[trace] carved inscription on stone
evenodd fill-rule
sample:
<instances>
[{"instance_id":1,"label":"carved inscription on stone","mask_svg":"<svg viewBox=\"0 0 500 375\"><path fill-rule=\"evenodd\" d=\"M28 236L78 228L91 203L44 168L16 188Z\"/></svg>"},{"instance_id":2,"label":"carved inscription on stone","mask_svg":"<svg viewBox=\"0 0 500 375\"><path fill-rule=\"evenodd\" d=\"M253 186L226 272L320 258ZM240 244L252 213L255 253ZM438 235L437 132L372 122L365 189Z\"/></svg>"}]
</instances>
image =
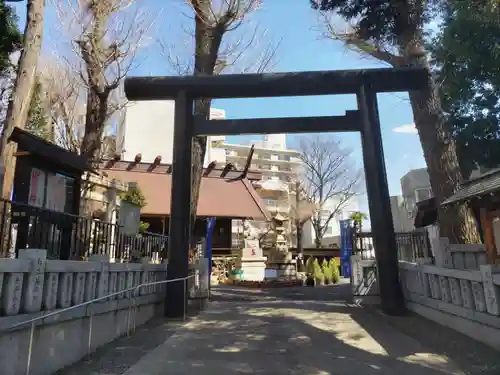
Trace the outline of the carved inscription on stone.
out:
<instances>
[{"instance_id":1,"label":"carved inscription on stone","mask_svg":"<svg viewBox=\"0 0 500 375\"><path fill-rule=\"evenodd\" d=\"M122 291L126 289L126 272L119 272L118 275L118 291ZM118 297L119 299L123 299L125 297L125 293L121 293L123 294L119 294Z\"/></svg>"},{"instance_id":2,"label":"carved inscription on stone","mask_svg":"<svg viewBox=\"0 0 500 375\"><path fill-rule=\"evenodd\" d=\"M45 310L54 310L57 306L57 300L59 284L59 274L54 272L46 274L45 278L43 294L43 306Z\"/></svg>"},{"instance_id":3,"label":"carved inscription on stone","mask_svg":"<svg viewBox=\"0 0 500 375\"><path fill-rule=\"evenodd\" d=\"M499 308L500 299L498 287L494 284L493 279L493 265L483 265L479 267L482 275L486 306L487 312L494 315L500 315L500 306Z\"/></svg>"},{"instance_id":4,"label":"carved inscription on stone","mask_svg":"<svg viewBox=\"0 0 500 375\"><path fill-rule=\"evenodd\" d=\"M90 272L86 274L85 286L84 301L88 301L92 300L96 298L97 286L97 273L95 272Z\"/></svg>"},{"instance_id":5,"label":"carved inscription on stone","mask_svg":"<svg viewBox=\"0 0 500 375\"><path fill-rule=\"evenodd\" d=\"M472 292L474 300L475 307L477 311L483 312L486 311L486 305L484 293L484 289L482 283L473 281L471 282L472 288Z\"/></svg>"},{"instance_id":6,"label":"carved inscription on stone","mask_svg":"<svg viewBox=\"0 0 500 375\"><path fill-rule=\"evenodd\" d=\"M70 307L71 305L72 294L73 280L73 274L68 272L63 272L65 273L60 273L59 277L58 300L58 307L63 308Z\"/></svg>"},{"instance_id":7,"label":"carved inscription on stone","mask_svg":"<svg viewBox=\"0 0 500 375\"><path fill-rule=\"evenodd\" d=\"M444 276L439 276L439 284L441 292L441 298L444 302L449 303L451 302L450 288L449 285L448 278Z\"/></svg>"},{"instance_id":8,"label":"carved inscription on stone","mask_svg":"<svg viewBox=\"0 0 500 375\"><path fill-rule=\"evenodd\" d=\"M441 289L439 283L438 276L431 274L429 274L429 281L431 289L431 294L433 299L441 299Z\"/></svg>"},{"instance_id":9,"label":"carved inscription on stone","mask_svg":"<svg viewBox=\"0 0 500 375\"><path fill-rule=\"evenodd\" d=\"M463 305L463 300L462 298L460 285L458 279L450 277L448 281L449 281L451 300L454 305L461 306Z\"/></svg>"},{"instance_id":10,"label":"carved inscription on stone","mask_svg":"<svg viewBox=\"0 0 500 375\"><path fill-rule=\"evenodd\" d=\"M7 273L4 277L4 281L5 283L3 288L2 309L4 315L17 315L20 311L22 294L23 282L23 273Z\"/></svg>"},{"instance_id":11,"label":"carved inscription on stone","mask_svg":"<svg viewBox=\"0 0 500 375\"><path fill-rule=\"evenodd\" d=\"M117 272L109 272L109 281L108 294L112 294L116 292L117 292L117 284L118 276ZM116 296L113 296L108 299L112 300L116 299Z\"/></svg>"},{"instance_id":12,"label":"carved inscription on stone","mask_svg":"<svg viewBox=\"0 0 500 375\"><path fill-rule=\"evenodd\" d=\"M459 281L461 292L463 302L463 306L469 309L474 309L475 307L474 299L472 289L471 283L469 280L461 279Z\"/></svg>"},{"instance_id":13,"label":"carved inscription on stone","mask_svg":"<svg viewBox=\"0 0 500 375\"><path fill-rule=\"evenodd\" d=\"M81 272L79 272L74 274L72 299L73 305L81 304L84 300L85 292L85 273Z\"/></svg>"}]
</instances>

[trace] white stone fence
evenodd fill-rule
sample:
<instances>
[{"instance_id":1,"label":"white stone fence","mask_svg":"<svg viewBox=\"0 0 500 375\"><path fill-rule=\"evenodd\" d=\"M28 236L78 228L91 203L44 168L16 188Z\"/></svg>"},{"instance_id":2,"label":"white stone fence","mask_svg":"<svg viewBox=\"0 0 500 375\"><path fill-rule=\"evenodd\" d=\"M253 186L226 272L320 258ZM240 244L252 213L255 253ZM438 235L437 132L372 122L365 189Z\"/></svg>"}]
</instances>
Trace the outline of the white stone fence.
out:
<instances>
[{"instance_id":1,"label":"white stone fence","mask_svg":"<svg viewBox=\"0 0 500 375\"><path fill-rule=\"evenodd\" d=\"M46 250L37 250L29 249L20 251L18 259L0 259L0 328L6 328L6 317L19 316L25 316L74 306L84 302L145 283L166 279L167 264L111 263L103 258L97 261L46 260ZM138 293L142 295L156 294L163 286L142 287ZM118 300L129 297L128 292L112 298Z\"/></svg>"},{"instance_id":2,"label":"white stone fence","mask_svg":"<svg viewBox=\"0 0 500 375\"><path fill-rule=\"evenodd\" d=\"M487 258L485 246L481 244L450 244L448 239L444 238L439 238L435 247L438 251L435 252L435 262L437 266L447 268L459 269L478 270L481 265L487 265Z\"/></svg>"},{"instance_id":3,"label":"white stone fence","mask_svg":"<svg viewBox=\"0 0 500 375\"><path fill-rule=\"evenodd\" d=\"M430 259L419 259L415 262L399 261L401 284L408 308L426 317L439 323L450 327L496 348L500 350L500 265L486 264L486 256L483 245L450 245L447 240L441 239L440 251L436 253L436 264L432 265Z\"/></svg>"}]
</instances>

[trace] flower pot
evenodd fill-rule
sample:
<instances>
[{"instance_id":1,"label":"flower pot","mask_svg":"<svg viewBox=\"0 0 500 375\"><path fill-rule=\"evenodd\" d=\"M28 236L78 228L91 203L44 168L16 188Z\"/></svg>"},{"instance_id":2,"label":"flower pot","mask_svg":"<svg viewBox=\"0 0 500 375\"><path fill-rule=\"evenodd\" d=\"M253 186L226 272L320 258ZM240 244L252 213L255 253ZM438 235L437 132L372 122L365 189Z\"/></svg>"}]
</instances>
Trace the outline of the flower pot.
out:
<instances>
[{"instance_id":1,"label":"flower pot","mask_svg":"<svg viewBox=\"0 0 500 375\"><path fill-rule=\"evenodd\" d=\"M315 279L315 286L323 286L324 284L324 279Z\"/></svg>"}]
</instances>

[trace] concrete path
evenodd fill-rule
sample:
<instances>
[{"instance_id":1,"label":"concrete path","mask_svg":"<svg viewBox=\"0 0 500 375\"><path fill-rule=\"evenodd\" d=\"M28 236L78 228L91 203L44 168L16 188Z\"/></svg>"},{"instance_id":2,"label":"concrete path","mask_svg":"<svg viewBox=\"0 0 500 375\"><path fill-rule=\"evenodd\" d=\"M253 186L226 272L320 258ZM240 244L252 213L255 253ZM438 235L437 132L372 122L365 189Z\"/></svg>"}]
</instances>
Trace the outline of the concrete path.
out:
<instances>
[{"instance_id":1,"label":"concrete path","mask_svg":"<svg viewBox=\"0 0 500 375\"><path fill-rule=\"evenodd\" d=\"M215 299L206 310L179 329L163 343L145 355L134 365L124 372L125 375L172 375L249 374L346 375L395 374L399 375L466 374L452 361L424 346L418 341L402 333L384 322L384 318L359 306L351 305L342 299L342 286L320 288L295 288L288 290L261 291L224 288L215 293ZM314 293L321 294L321 299L330 296L326 301L317 300Z\"/></svg>"}]
</instances>

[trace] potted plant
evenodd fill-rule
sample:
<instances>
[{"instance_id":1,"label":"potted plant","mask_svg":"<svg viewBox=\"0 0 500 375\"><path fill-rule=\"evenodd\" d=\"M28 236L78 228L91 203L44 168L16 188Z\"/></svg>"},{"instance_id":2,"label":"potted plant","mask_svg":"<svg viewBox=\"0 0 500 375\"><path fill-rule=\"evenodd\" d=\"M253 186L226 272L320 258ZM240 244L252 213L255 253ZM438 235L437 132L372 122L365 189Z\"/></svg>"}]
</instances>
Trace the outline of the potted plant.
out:
<instances>
[{"instance_id":1,"label":"potted plant","mask_svg":"<svg viewBox=\"0 0 500 375\"><path fill-rule=\"evenodd\" d=\"M324 281L325 285L332 283L332 274L329 263L326 259L323 259L321 266L324 277Z\"/></svg>"},{"instance_id":2,"label":"potted plant","mask_svg":"<svg viewBox=\"0 0 500 375\"><path fill-rule=\"evenodd\" d=\"M322 285L324 285L324 275L320 265L317 259L315 259L314 262L314 274L315 286Z\"/></svg>"}]
</instances>

